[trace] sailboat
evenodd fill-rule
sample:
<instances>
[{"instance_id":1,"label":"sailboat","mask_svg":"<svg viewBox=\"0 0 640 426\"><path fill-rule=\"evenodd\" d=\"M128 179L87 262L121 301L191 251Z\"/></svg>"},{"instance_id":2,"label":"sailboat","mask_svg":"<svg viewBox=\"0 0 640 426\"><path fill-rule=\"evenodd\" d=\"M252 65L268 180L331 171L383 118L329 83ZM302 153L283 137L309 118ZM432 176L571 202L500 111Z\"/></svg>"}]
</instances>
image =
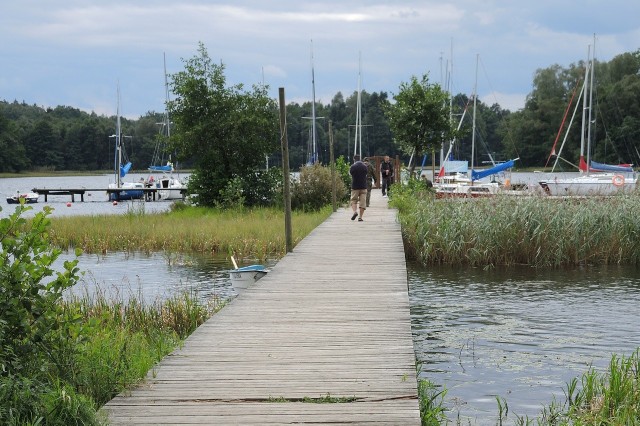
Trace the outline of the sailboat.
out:
<instances>
[{"instance_id":1,"label":"sailboat","mask_svg":"<svg viewBox=\"0 0 640 426\"><path fill-rule=\"evenodd\" d=\"M591 45L588 49L587 64L581 94L583 108L579 168L581 175L576 177L566 178L556 177L538 182L546 194L556 196L605 196L634 191L636 187L637 177L631 165L611 165L590 161L591 130L593 121L592 114L595 55L595 36L593 54L591 54ZM560 154L564 145L564 141L557 156L552 172L560 158ZM586 147L586 161L585 158L585 145ZM579 97L576 108L580 101Z\"/></svg>"},{"instance_id":2,"label":"sailboat","mask_svg":"<svg viewBox=\"0 0 640 426\"><path fill-rule=\"evenodd\" d=\"M471 162L471 168L467 175L459 172L450 175L445 174L445 167L451 152L454 143L450 145L449 150L443 164L441 166L439 175L434 186L437 198L441 198L460 197L465 198L469 197L473 198L480 197L494 196L501 192L502 185L495 181L487 182L480 182L481 179L501 173L513 167L518 158L510 160L506 162L495 164L490 169L474 170L476 123L477 97L477 73L479 56L476 57L476 80L473 97L472 139ZM466 107L458 126L459 129L466 112Z\"/></svg>"},{"instance_id":3,"label":"sailboat","mask_svg":"<svg viewBox=\"0 0 640 426\"><path fill-rule=\"evenodd\" d=\"M140 199L144 198L144 182L124 182L123 179L132 167L132 162L126 161L123 165L123 160L126 156L124 150L123 141L126 137L122 135L120 109L120 91L118 84L117 96L116 133L110 137L115 138L115 149L114 168L115 182L108 185L108 196L110 201L114 201Z\"/></svg>"},{"instance_id":4,"label":"sailboat","mask_svg":"<svg viewBox=\"0 0 640 426\"><path fill-rule=\"evenodd\" d=\"M310 131L309 140L307 149L308 155L306 166L311 166L319 161L317 147L317 139L316 122L317 118L324 118L322 117L317 117L316 114L315 85L314 63L313 52L313 43L311 40L311 66L312 88L312 112L311 117L302 117L306 119L310 119L312 123Z\"/></svg>"},{"instance_id":5,"label":"sailboat","mask_svg":"<svg viewBox=\"0 0 640 426\"><path fill-rule=\"evenodd\" d=\"M169 200L179 200L185 198L186 188L184 184L180 179L178 175L174 175L174 166L170 155L165 163L164 158L164 148L168 146L171 135L171 124L168 110L165 106L165 111L162 123L159 123L160 127L158 141L153 156L152 163L148 169L151 173L162 173L161 177L157 178L152 174L148 178L146 183L148 187L153 187L157 188L157 193L160 199ZM165 55L164 64L165 94L165 103L168 104L169 100L169 88L166 69L166 57Z\"/></svg>"}]
</instances>

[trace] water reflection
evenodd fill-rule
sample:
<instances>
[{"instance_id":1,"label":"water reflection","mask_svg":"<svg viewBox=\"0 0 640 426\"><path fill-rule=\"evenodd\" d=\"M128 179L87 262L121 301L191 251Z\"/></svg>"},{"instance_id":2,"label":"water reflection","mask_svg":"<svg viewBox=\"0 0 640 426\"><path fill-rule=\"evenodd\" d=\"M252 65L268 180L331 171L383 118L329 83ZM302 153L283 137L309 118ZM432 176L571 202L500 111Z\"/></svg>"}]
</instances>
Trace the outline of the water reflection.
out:
<instances>
[{"instance_id":1,"label":"water reflection","mask_svg":"<svg viewBox=\"0 0 640 426\"><path fill-rule=\"evenodd\" d=\"M162 253L120 253L101 255L80 255L78 268L85 273L81 280L72 290L72 294L81 295L85 293L91 295L99 291L111 298L126 300L132 296L147 302L152 302L158 299L165 299L175 294L185 291L195 292L200 300L205 301L215 298L223 300L231 298L237 294L229 282L229 269L233 268L229 259L225 256L212 256L194 254ZM71 254L63 254L57 263L74 258ZM276 262L272 260L264 264L270 267Z\"/></svg>"},{"instance_id":2,"label":"water reflection","mask_svg":"<svg viewBox=\"0 0 640 426\"><path fill-rule=\"evenodd\" d=\"M424 269L412 264L409 270L409 285L414 343L417 360L423 364L421 376L448 388L447 404L453 411L448 418L455 419L458 412L464 418L475 419L480 425L497 419L496 395L507 399L511 414L537 416L542 406L550 403L554 395L563 402L565 383L587 371L590 365L603 370L608 366L611 354L629 355L640 346L640 329L637 318L637 307L640 302L640 274L633 268L611 267L564 270L535 270L528 267L490 270L440 267Z\"/></svg>"}]
</instances>

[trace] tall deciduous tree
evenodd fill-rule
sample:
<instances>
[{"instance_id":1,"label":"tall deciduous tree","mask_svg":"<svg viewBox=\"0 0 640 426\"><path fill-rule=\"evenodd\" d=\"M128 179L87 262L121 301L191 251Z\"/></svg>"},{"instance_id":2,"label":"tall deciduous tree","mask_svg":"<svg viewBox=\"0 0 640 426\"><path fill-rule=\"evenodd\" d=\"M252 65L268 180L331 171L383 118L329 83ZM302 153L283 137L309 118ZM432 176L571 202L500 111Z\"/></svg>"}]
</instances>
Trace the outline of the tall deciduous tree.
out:
<instances>
[{"instance_id":1,"label":"tall deciduous tree","mask_svg":"<svg viewBox=\"0 0 640 426\"><path fill-rule=\"evenodd\" d=\"M437 84L429 84L428 75L423 75L420 81L413 75L409 83L401 82L399 93L394 96L395 103L390 104L386 111L390 126L396 141L404 151L417 157L424 153L432 153L439 149L443 142L452 138L455 131L449 119L449 109L448 94ZM411 172L416 167L414 162Z\"/></svg>"},{"instance_id":2,"label":"tall deciduous tree","mask_svg":"<svg viewBox=\"0 0 640 426\"><path fill-rule=\"evenodd\" d=\"M224 65L212 62L204 45L200 43L197 56L185 61L185 69L171 76L173 93L177 97L168 104L174 126L171 142L180 158L194 158L194 171L189 181L190 191L198 194L200 204L212 206L223 202L230 185L237 186L238 179L246 185L255 180L255 176L265 164L265 156L274 152L279 144L278 130L279 126L277 104L267 94L267 86L255 86L247 92L242 84L228 86L224 73Z\"/></svg>"}]
</instances>

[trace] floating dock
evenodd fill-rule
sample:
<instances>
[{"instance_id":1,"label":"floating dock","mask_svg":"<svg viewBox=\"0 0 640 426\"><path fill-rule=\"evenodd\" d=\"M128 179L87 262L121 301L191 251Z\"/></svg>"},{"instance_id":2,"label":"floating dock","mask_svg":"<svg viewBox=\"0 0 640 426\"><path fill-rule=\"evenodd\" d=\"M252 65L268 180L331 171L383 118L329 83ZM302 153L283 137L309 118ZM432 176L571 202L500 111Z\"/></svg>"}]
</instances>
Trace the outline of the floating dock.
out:
<instances>
[{"instance_id":1,"label":"floating dock","mask_svg":"<svg viewBox=\"0 0 640 426\"><path fill-rule=\"evenodd\" d=\"M88 192L103 192L108 195L131 191L144 192L146 201L154 201L161 199L156 195L160 191L175 190L179 189L183 199L186 197L187 192L187 188L150 188L134 188L130 189L118 188L51 188L33 188L32 191L45 196L43 201L48 202L48 195L71 195L71 202L75 202L75 196L79 194L81 202L84 202L84 195Z\"/></svg>"}]
</instances>

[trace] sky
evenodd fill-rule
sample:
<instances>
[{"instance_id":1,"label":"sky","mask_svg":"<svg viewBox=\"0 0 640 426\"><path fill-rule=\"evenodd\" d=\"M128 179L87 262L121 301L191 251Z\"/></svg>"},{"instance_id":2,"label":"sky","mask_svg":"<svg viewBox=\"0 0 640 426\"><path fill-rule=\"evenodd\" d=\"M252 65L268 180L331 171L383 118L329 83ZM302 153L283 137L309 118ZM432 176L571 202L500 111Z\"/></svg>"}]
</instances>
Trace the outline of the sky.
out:
<instances>
[{"instance_id":1,"label":"sky","mask_svg":"<svg viewBox=\"0 0 640 426\"><path fill-rule=\"evenodd\" d=\"M312 71L315 73L315 101L327 105L338 91L346 97L359 90L388 93L391 101L402 83L428 73L430 82L440 84L454 94L477 92L482 102L515 111L523 107L536 71L556 64L565 67L587 59L588 46L595 43L595 59L607 62L617 55L640 50L640 2L633 0L458 0L372 1L334 0L317 1L295 0L171 0L19 0L0 3L0 100L50 107L64 105L106 116L115 115L118 104L117 90L120 86L120 113L133 120L149 112L164 112L165 90L164 57L168 75L184 70L185 61L195 56L201 41L214 61L224 64L228 84L268 84L270 95L277 100L280 86L285 90L286 103L301 103L313 100Z\"/></svg>"}]
</instances>

